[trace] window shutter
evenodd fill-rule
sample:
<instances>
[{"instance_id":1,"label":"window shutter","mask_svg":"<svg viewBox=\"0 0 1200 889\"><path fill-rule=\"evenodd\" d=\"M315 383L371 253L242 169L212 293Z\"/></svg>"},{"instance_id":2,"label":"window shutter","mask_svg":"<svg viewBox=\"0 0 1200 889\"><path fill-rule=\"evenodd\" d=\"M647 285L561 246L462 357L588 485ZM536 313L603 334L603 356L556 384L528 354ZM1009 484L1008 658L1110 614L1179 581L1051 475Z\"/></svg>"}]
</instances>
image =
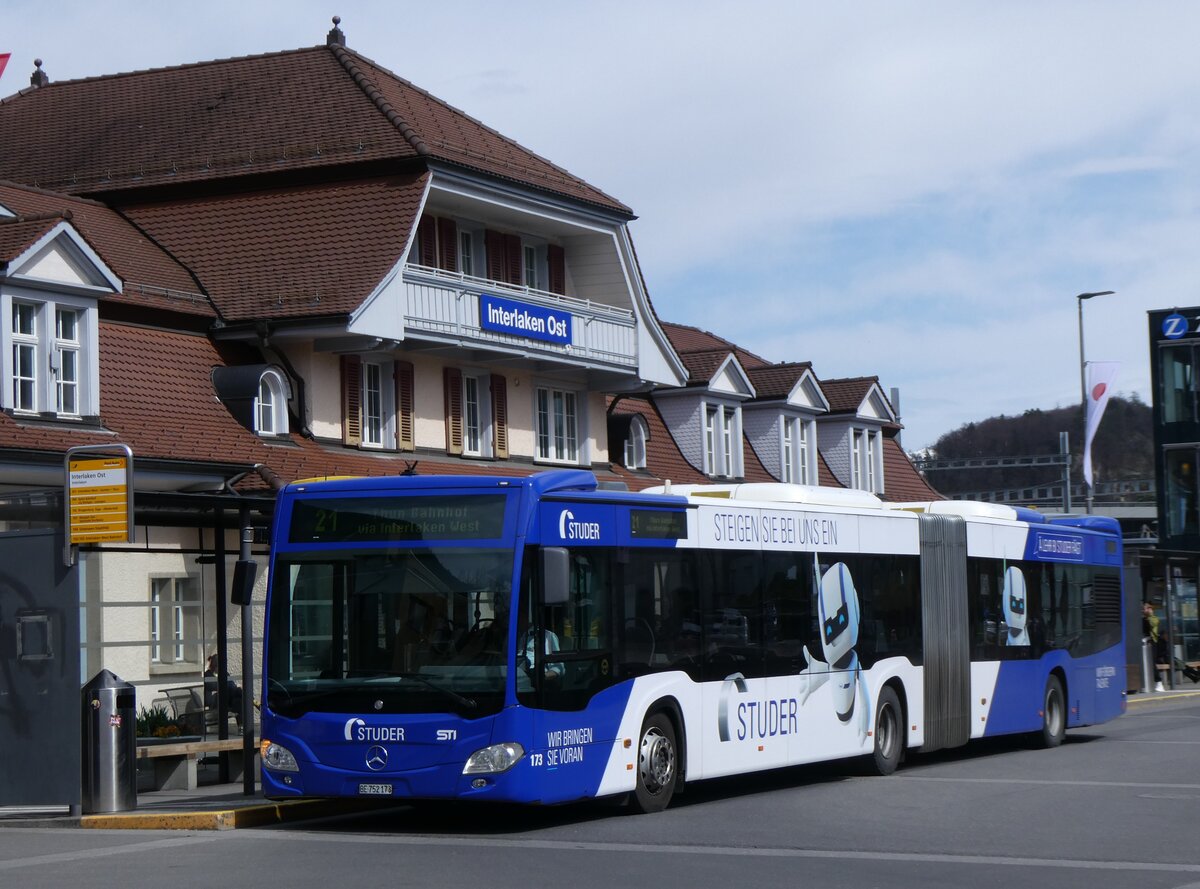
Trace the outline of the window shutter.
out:
<instances>
[{"instance_id":1,"label":"window shutter","mask_svg":"<svg viewBox=\"0 0 1200 889\"><path fill-rule=\"evenodd\" d=\"M565 279L565 257L563 247L550 243L547 247L548 281L548 288L551 292L564 295L566 290Z\"/></svg>"},{"instance_id":2,"label":"window shutter","mask_svg":"<svg viewBox=\"0 0 1200 889\"><path fill-rule=\"evenodd\" d=\"M505 248L505 263L507 275L506 280L510 283L516 285L522 285L523 260L522 245L519 236L509 234L504 236Z\"/></svg>"},{"instance_id":3,"label":"window shutter","mask_svg":"<svg viewBox=\"0 0 1200 889\"><path fill-rule=\"evenodd\" d=\"M341 357L342 383L342 414L343 444L357 446L362 442L361 377L361 359L357 356L345 355Z\"/></svg>"},{"instance_id":4,"label":"window shutter","mask_svg":"<svg viewBox=\"0 0 1200 889\"><path fill-rule=\"evenodd\" d=\"M498 459L507 459L509 455L506 378L494 373L491 377L491 395L494 456Z\"/></svg>"},{"instance_id":5,"label":"window shutter","mask_svg":"<svg viewBox=\"0 0 1200 889\"><path fill-rule=\"evenodd\" d=\"M397 427L397 446L400 451L415 451L415 432L414 377L413 365L409 362L396 361L394 374L395 380Z\"/></svg>"},{"instance_id":6,"label":"window shutter","mask_svg":"<svg viewBox=\"0 0 1200 889\"><path fill-rule=\"evenodd\" d=\"M462 379L461 371L455 368L447 367L444 371L445 413L447 448L447 453L460 456L463 452L463 402Z\"/></svg>"},{"instance_id":7,"label":"window shutter","mask_svg":"<svg viewBox=\"0 0 1200 889\"><path fill-rule=\"evenodd\" d=\"M485 233L485 244L487 279L494 281L507 281L507 276L505 272L505 235L488 229Z\"/></svg>"},{"instance_id":8,"label":"window shutter","mask_svg":"<svg viewBox=\"0 0 1200 889\"><path fill-rule=\"evenodd\" d=\"M457 225L453 219L443 218L437 218L437 224L439 267L444 270L454 272L458 271L458 258Z\"/></svg>"},{"instance_id":9,"label":"window shutter","mask_svg":"<svg viewBox=\"0 0 1200 889\"><path fill-rule=\"evenodd\" d=\"M418 237L419 259L420 266L437 267L437 229L436 222L434 217L423 216L418 225Z\"/></svg>"}]
</instances>

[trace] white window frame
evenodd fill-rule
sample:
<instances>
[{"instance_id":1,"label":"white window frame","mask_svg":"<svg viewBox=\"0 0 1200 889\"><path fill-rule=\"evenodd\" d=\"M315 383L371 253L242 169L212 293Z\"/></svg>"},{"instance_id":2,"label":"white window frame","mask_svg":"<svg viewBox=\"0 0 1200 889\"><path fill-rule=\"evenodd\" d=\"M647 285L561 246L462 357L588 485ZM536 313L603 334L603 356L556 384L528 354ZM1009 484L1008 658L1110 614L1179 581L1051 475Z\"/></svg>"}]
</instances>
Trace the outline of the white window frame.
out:
<instances>
[{"instance_id":1,"label":"white window frame","mask_svg":"<svg viewBox=\"0 0 1200 889\"><path fill-rule=\"evenodd\" d=\"M580 409L580 404L586 404L583 394L573 389L547 384L534 386L534 421L535 461L573 465L581 464L583 456Z\"/></svg>"},{"instance_id":2,"label":"white window frame","mask_svg":"<svg viewBox=\"0 0 1200 889\"><path fill-rule=\"evenodd\" d=\"M288 430L287 404L289 396L289 389L285 380L279 372L273 368L265 371L260 378L254 404L254 432L262 436L271 436L286 435Z\"/></svg>"},{"instance_id":3,"label":"white window frame","mask_svg":"<svg viewBox=\"0 0 1200 889\"><path fill-rule=\"evenodd\" d=\"M796 418L785 416L782 419L781 472L781 480L785 483L793 483L795 474L795 465L794 442Z\"/></svg>"},{"instance_id":4,"label":"white window frame","mask_svg":"<svg viewBox=\"0 0 1200 889\"><path fill-rule=\"evenodd\" d=\"M629 470L640 470L646 468L646 443L648 436L648 431L644 420L639 416L635 415L631 417L628 435L624 443L623 465Z\"/></svg>"},{"instance_id":5,"label":"white window frame","mask_svg":"<svg viewBox=\"0 0 1200 889\"><path fill-rule=\"evenodd\" d=\"M0 387L0 408L27 415L55 416L73 420L99 415L98 321L94 300L57 294L52 295L22 287L0 292L0 366L4 386ZM23 306L32 308L33 333L15 329L15 313ZM74 339L59 336L60 312L73 312L75 316ZM17 362L20 354L32 358L32 367L17 380ZM72 389L75 399L74 410L63 410L64 392ZM63 376L73 361L74 380ZM22 384L27 398L18 399ZM64 360L63 353L72 354L72 358Z\"/></svg>"},{"instance_id":6,"label":"white window frame","mask_svg":"<svg viewBox=\"0 0 1200 889\"><path fill-rule=\"evenodd\" d=\"M717 478L737 478L743 474L742 459L742 434L741 409L739 405L711 401L705 403L703 407L705 462L704 470L707 475Z\"/></svg>"},{"instance_id":7,"label":"white window frame","mask_svg":"<svg viewBox=\"0 0 1200 889\"><path fill-rule=\"evenodd\" d=\"M464 456L491 457L493 453L492 405L491 400L491 372L477 370L461 369L462 381L462 434L463 452ZM475 392L472 400L472 388Z\"/></svg>"},{"instance_id":8,"label":"white window frame","mask_svg":"<svg viewBox=\"0 0 1200 889\"><path fill-rule=\"evenodd\" d=\"M15 411L33 413L38 412L38 392L39 386L38 373L40 348L41 344L38 332L41 309L37 304L22 300L13 300L10 310L11 363L9 372L11 405Z\"/></svg>"},{"instance_id":9,"label":"white window frame","mask_svg":"<svg viewBox=\"0 0 1200 889\"><path fill-rule=\"evenodd\" d=\"M815 466L812 457L811 444L815 439L813 427L815 421L804 416L781 414L781 481L805 485L813 485L817 483Z\"/></svg>"},{"instance_id":10,"label":"white window frame","mask_svg":"<svg viewBox=\"0 0 1200 889\"><path fill-rule=\"evenodd\" d=\"M202 658L202 601L198 593L198 581L187 575L150 576L149 616L150 662L153 667L162 668L173 666L199 670ZM168 628L167 609L170 615Z\"/></svg>"},{"instance_id":11,"label":"white window frame","mask_svg":"<svg viewBox=\"0 0 1200 889\"><path fill-rule=\"evenodd\" d=\"M797 480L799 484L810 485L818 485L817 472L813 444L816 440L815 431L815 421L801 417L797 419L798 438L797 447L797 459L799 471Z\"/></svg>"},{"instance_id":12,"label":"white window frame","mask_svg":"<svg viewBox=\"0 0 1200 889\"><path fill-rule=\"evenodd\" d=\"M362 430L361 447L368 449L388 449L395 440L395 398L394 361L364 357L361 362L361 393Z\"/></svg>"},{"instance_id":13,"label":"white window frame","mask_svg":"<svg viewBox=\"0 0 1200 889\"><path fill-rule=\"evenodd\" d=\"M476 233L473 229L464 228L462 223L458 221L458 268L463 275L478 278L476 242Z\"/></svg>"},{"instance_id":14,"label":"white window frame","mask_svg":"<svg viewBox=\"0 0 1200 889\"><path fill-rule=\"evenodd\" d=\"M882 435L880 430L855 427L851 429L851 488L876 493L882 493Z\"/></svg>"},{"instance_id":15,"label":"white window frame","mask_svg":"<svg viewBox=\"0 0 1200 889\"><path fill-rule=\"evenodd\" d=\"M56 397L55 401L57 413L66 416L79 416L80 359L81 345L79 341L80 319L80 310L67 306L56 306L55 313L54 363L51 369L56 379ZM73 319L69 333L64 331L64 320L69 317Z\"/></svg>"}]
</instances>

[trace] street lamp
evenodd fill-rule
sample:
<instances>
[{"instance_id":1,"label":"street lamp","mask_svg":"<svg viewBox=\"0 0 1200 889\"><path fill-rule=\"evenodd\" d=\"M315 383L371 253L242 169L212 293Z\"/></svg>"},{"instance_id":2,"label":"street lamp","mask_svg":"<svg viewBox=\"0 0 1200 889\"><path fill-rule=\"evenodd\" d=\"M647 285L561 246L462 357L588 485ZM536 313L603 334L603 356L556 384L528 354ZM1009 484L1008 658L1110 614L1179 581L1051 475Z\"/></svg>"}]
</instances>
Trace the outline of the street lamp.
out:
<instances>
[{"instance_id":1,"label":"street lamp","mask_svg":"<svg viewBox=\"0 0 1200 889\"><path fill-rule=\"evenodd\" d=\"M1077 294L1079 342L1081 397L1081 403L1083 436L1081 440L1081 447L1086 447L1087 421L1086 363L1085 361L1082 305L1084 301L1096 297L1115 294L1114 290L1082 293ZM1093 502L1092 487L1088 485L1086 495L1087 513L1091 515Z\"/></svg>"}]
</instances>

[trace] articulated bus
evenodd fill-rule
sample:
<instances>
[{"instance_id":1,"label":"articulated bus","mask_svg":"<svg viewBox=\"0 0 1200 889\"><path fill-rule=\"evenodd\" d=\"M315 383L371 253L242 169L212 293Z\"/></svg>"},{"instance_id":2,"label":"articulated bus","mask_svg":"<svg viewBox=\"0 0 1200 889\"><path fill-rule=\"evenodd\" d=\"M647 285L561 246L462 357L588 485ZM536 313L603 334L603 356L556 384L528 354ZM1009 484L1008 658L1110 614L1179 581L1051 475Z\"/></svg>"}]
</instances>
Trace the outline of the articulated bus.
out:
<instances>
[{"instance_id":1,"label":"articulated bus","mask_svg":"<svg viewBox=\"0 0 1200 889\"><path fill-rule=\"evenodd\" d=\"M524 478L392 477L294 483L280 493L274 525L264 649L261 761L265 796L488 800L548 804L606 796L623 797L635 811L661 811L690 781L861 755L881 775L895 771L907 751L932 751L995 735L1026 733L1048 748L1061 743L1066 729L1110 720L1124 711L1120 533L1114 520L1096 517L1049 517L1023 509L948 501L891 505L863 492L779 484L678 486L637 493L601 489L589 471L557 469Z\"/></svg>"}]
</instances>

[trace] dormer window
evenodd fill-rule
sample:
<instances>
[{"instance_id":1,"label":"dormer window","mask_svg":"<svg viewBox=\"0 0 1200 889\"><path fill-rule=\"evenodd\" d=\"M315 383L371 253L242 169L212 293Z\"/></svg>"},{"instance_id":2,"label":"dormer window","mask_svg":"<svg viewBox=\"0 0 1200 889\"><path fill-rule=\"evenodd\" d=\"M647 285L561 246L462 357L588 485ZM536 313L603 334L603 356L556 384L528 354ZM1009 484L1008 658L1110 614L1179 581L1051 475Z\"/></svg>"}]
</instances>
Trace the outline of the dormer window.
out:
<instances>
[{"instance_id":1,"label":"dormer window","mask_svg":"<svg viewBox=\"0 0 1200 889\"><path fill-rule=\"evenodd\" d=\"M882 451L881 434L879 430L855 428L851 430L852 442L851 465L851 488L877 493L882 493Z\"/></svg>"},{"instance_id":2,"label":"dormer window","mask_svg":"<svg viewBox=\"0 0 1200 889\"><path fill-rule=\"evenodd\" d=\"M287 390L285 382L279 372L272 368L264 372L259 380L258 393L255 405L255 432L260 435L279 435L286 434L288 430L287 413Z\"/></svg>"},{"instance_id":3,"label":"dormer window","mask_svg":"<svg viewBox=\"0 0 1200 889\"><path fill-rule=\"evenodd\" d=\"M811 446L814 439L811 428L813 421L804 417L789 416L785 414L781 418L781 471L780 478L782 482L810 485L816 484L815 465Z\"/></svg>"},{"instance_id":4,"label":"dormer window","mask_svg":"<svg viewBox=\"0 0 1200 889\"><path fill-rule=\"evenodd\" d=\"M59 296L52 299L3 298L0 303L8 321L0 330L0 365L3 369L6 384L0 394L0 406L16 413L61 417L67 419L98 415L98 370L95 352L95 308L80 301Z\"/></svg>"},{"instance_id":5,"label":"dormer window","mask_svg":"<svg viewBox=\"0 0 1200 889\"><path fill-rule=\"evenodd\" d=\"M628 469L635 470L645 469L646 465L646 443L649 436L645 420L639 416L632 416L630 420L628 435L624 443L623 465Z\"/></svg>"},{"instance_id":6,"label":"dormer window","mask_svg":"<svg viewBox=\"0 0 1200 889\"><path fill-rule=\"evenodd\" d=\"M733 405L708 403L705 407L705 426L704 430L705 452L705 473L711 476L725 478L741 477L742 467L740 442L741 438L740 409Z\"/></svg>"}]
</instances>

